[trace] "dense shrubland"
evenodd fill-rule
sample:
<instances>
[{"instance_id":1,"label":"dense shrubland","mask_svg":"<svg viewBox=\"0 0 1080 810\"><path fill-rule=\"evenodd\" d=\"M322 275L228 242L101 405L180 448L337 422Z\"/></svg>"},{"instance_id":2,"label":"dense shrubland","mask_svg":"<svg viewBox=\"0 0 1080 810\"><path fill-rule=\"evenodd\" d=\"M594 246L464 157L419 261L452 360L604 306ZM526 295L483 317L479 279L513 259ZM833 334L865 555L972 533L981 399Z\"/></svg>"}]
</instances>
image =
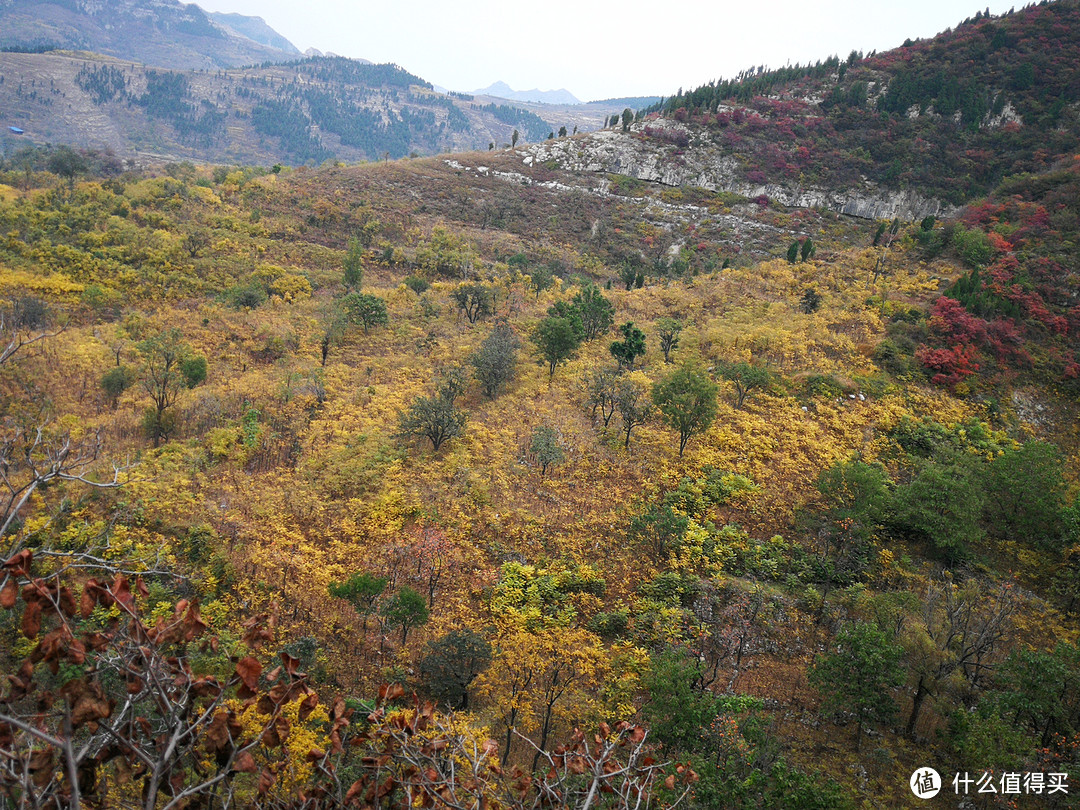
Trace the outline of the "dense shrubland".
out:
<instances>
[{"instance_id":1,"label":"dense shrubland","mask_svg":"<svg viewBox=\"0 0 1080 810\"><path fill-rule=\"evenodd\" d=\"M8 797L168 808L200 795L209 804L474 806L530 807L558 791L581 806L591 793L624 807L640 792L688 807L854 807L866 801L902 802L913 768L1063 771L1080 781L1077 628L1080 605L1080 516L1077 504L1075 245L1076 161L1042 174L1015 176L955 220L877 224L614 177L610 197L517 185L430 160L310 170L169 166L156 173L124 173L93 155L45 150L20 154L0 173L0 376L4 514L0 611L0 750L21 752L0 767L0 788Z\"/></svg>"}]
</instances>

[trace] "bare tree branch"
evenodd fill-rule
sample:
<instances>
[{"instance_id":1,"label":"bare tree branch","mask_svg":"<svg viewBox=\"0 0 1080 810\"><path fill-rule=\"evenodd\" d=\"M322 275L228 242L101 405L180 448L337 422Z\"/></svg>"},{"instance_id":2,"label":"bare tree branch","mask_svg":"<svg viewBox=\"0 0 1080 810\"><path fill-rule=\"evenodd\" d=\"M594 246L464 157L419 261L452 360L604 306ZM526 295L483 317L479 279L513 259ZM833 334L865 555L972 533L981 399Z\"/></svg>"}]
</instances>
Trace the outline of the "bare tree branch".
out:
<instances>
[{"instance_id":1,"label":"bare tree branch","mask_svg":"<svg viewBox=\"0 0 1080 810\"><path fill-rule=\"evenodd\" d=\"M11 312L0 311L0 357L0 366L9 361L17 352L26 347L47 339L57 336L67 330L67 323L63 322L52 331L45 329L26 329L17 316Z\"/></svg>"},{"instance_id":2,"label":"bare tree branch","mask_svg":"<svg viewBox=\"0 0 1080 810\"><path fill-rule=\"evenodd\" d=\"M56 481L75 482L98 489L117 488L123 484L122 475L129 467L112 464L112 478L100 479L91 476L102 449L101 431L93 431L77 439L67 430L54 435L49 432L47 423L29 428L8 422L6 433L0 439L0 536L6 534L36 490L45 484Z\"/></svg>"}]
</instances>

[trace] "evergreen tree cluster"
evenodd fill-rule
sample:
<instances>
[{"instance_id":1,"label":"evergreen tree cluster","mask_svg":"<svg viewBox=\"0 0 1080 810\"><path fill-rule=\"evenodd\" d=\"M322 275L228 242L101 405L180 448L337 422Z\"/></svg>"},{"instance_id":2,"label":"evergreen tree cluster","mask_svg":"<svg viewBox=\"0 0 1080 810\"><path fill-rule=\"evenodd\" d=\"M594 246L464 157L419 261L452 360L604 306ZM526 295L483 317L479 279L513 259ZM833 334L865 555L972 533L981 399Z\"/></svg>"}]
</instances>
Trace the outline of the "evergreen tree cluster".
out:
<instances>
[{"instance_id":1,"label":"evergreen tree cluster","mask_svg":"<svg viewBox=\"0 0 1080 810\"><path fill-rule=\"evenodd\" d=\"M325 56L306 59L294 63L298 74L323 84L339 84L352 87L388 87L406 90L413 85L428 89L433 89L430 83L394 64L366 64L343 57L329 57ZM272 66L267 63L264 67Z\"/></svg>"},{"instance_id":2,"label":"evergreen tree cluster","mask_svg":"<svg viewBox=\"0 0 1080 810\"><path fill-rule=\"evenodd\" d=\"M756 97L770 95L776 88L807 80L821 80L838 70L840 63L838 58L834 56L807 66L798 65L771 70L763 66L753 67L740 72L733 79L713 81L685 93L681 89L674 95L641 110L642 115L657 112L671 114L681 107L692 110L716 112L721 103L733 101L747 103Z\"/></svg>"},{"instance_id":3,"label":"evergreen tree cluster","mask_svg":"<svg viewBox=\"0 0 1080 810\"><path fill-rule=\"evenodd\" d=\"M101 105L118 97L122 98L126 96L127 88L127 82L123 72L111 65L92 66L88 64L76 74L75 81L78 86L90 95L95 104Z\"/></svg>"},{"instance_id":4,"label":"evergreen tree cluster","mask_svg":"<svg viewBox=\"0 0 1080 810\"><path fill-rule=\"evenodd\" d=\"M321 145L319 141L312 136L309 129L310 121L298 105L290 101L276 101L268 100L257 105L252 109L251 118L254 128L261 134L278 138L289 155L300 162L310 161L319 162L329 157L331 153Z\"/></svg>"},{"instance_id":5,"label":"evergreen tree cluster","mask_svg":"<svg viewBox=\"0 0 1080 810\"><path fill-rule=\"evenodd\" d=\"M151 70L146 73L147 88L144 94L132 99L133 104L144 108L149 116L165 121L172 125L182 141L194 145L210 146L224 133L226 115L211 102L203 100L197 109L190 101L190 82L183 73Z\"/></svg>"},{"instance_id":6,"label":"evergreen tree cluster","mask_svg":"<svg viewBox=\"0 0 1080 810\"><path fill-rule=\"evenodd\" d=\"M492 114L500 122L513 126L523 132L527 141L540 141L545 139L551 128L549 124L538 116L528 111L507 105L499 105L493 103L480 106L473 105L475 109Z\"/></svg>"}]
</instances>

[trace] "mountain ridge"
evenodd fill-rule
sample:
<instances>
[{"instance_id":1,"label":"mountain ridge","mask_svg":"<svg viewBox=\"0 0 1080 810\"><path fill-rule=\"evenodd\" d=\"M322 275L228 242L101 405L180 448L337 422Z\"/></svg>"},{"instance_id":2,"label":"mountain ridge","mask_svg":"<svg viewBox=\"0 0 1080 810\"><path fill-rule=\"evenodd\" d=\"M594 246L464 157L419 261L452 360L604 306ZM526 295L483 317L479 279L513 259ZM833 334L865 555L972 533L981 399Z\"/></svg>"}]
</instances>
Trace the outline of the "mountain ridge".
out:
<instances>
[{"instance_id":1,"label":"mountain ridge","mask_svg":"<svg viewBox=\"0 0 1080 810\"><path fill-rule=\"evenodd\" d=\"M213 22L228 29L236 35L245 37L259 44L279 50L285 53L297 55L301 53L298 48L285 37L268 25L262 17L241 15L237 13L205 12Z\"/></svg>"},{"instance_id":2,"label":"mountain ridge","mask_svg":"<svg viewBox=\"0 0 1080 810\"><path fill-rule=\"evenodd\" d=\"M515 101L548 104L579 105L583 103L569 91L564 88L556 90L540 90L536 88L525 91L516 91L503 81L499 80L485 88L469 91L473 95L483 95Z\"/></svg>"},{"instance_id":3,"label":"mountain ridge","mask_svg":"<svg viewBox=\"0 0 1080 810\"><path fill-rule=\"evenodd\" d=\"M661 114L670 124L654 130L660 140L676 137L675 130L684 129L742 156L738 171L747 182L764 182L850 184L862 177L890 188L918 188L955 206L990 191L1007 175L1048 169L1056 158L1080 147L1080 2L1059 0L996 17L980 14L934 37L868 56L854 51L845 61L835 57L810 65L772 70L749 70L732 80L720 80L674 96L637 114L640 122ZM646 125L641 135L651 137Z\"/></svg>"},{"instance_id":4,"label":"mountain ridge","mask_svg":"<svg viewBox=\"0 0 1080 810\"><path fill-rule=\"evenodd\" d=\"M250 31L237 35L229 25L217 22L197 5L180 3L176 0L76 0L69 2L38 0L10 0L0 5L0 45L6 50L51 48L89 51L158 67L177 69L209 69L233 67L291 58L295 49L284 50L261 43L258 38L288 42L262 22L261 28L253 18L234 19L232 23Z\"/></svg>"}]
</instances>

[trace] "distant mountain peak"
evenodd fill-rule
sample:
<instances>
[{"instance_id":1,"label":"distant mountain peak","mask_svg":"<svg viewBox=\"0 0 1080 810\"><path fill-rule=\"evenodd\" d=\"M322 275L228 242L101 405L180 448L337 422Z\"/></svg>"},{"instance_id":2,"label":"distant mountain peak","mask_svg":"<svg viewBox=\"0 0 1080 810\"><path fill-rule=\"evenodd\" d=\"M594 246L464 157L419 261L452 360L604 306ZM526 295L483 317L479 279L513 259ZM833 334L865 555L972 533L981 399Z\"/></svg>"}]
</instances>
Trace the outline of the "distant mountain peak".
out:
<instances>
[{"instance_id":1,"label":"distant mountain peak","mask_svg":"<svg viewBox=\"0 0 1080 810\"><path fill-rule=\"evenodd\" d=\"M375 64L371 61L363 58L355 57L344 57L332 51L323 51L313 47L309 47L303 52L303 56L310 58L347 59L352 62L364 65L370 65Z\"/></svg>"},{"instance_id":2,"label":"distant mountain peak","mask_svg":"<svg viewBox=\"0 0 1080 810\"><path fill-rule=\"evenodd\" d=\"M210 19L215 23L223 27L232 34L249 39L256 43L292 54L301 53L291 42L268 25L263 18L256 16L247 16L235 13L206 12Z\"/></svg>"},{"instance_id":3,"label":"distant mountain peak","mask_svg":"<svg viewBox=\"0 0 1080 810\"><path fill-rule=\"evenodd\" d=\"M565 88L557 90L543 90L535 89L524 91L515 91L507 84L500 80L482 89L471 91L471 95L484 95L516 101L538 103L570 105L575 105L583 103Z\"/></svg>"}]
</instances>

